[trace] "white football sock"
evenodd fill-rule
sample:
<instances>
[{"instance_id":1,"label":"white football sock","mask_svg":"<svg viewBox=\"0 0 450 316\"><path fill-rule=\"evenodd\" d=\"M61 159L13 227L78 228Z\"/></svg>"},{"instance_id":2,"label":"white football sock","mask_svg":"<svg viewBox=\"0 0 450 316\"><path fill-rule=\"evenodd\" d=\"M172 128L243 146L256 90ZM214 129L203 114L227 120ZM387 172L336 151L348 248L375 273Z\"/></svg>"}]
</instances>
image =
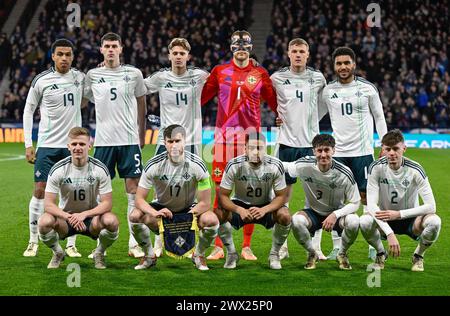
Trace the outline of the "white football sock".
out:
<instances>
[{"instance_id":1,"label":"white football sock","mask_svg":"<svg viewBox=\"0 0 450 316\"><path fill-rule=\"evenodd\" d=\"M342 242L339 253L342 254L346 254L350 246L353 244L357 237L359 228L359 217L355 214L350 214L345 217L345 225L344 229L342 233Z\"/></svg>"},{"instance_id":2,"label":"white football sock","mask_svg":"<svg viewBox=\"0 0 450 316\"><path fill-rule=\"evenodd\" d=\"M272 233L272 246L270 252L272 254L278 254L282 246L286 241L291 227L291 223L285 226L277 223L275 223Z\"/></svg>"},{"instance_id":3,"label":"white football sock","mask_svg":"<svg viewBox=\"0 0 450 316\"><path fill-rule=\"evenodd\" d=\"M131 224L129 218L130 213L132 212L135 207L135 194L133 194L127 193L128 206L127 209L127 220L129 232L129 249L130 249L134 247L138 244L132 233L132 229Z\"/></svg>"},{"instance_id":4,"label":"white football sock","mask_svg":"<svg viewBox=\"0 0 450 316\"><path fill-rule=\"evenodd\" d=\"M104 253L106 249L112 245L115 240L117 240L119 231L110 231L105 228L101 230L98 237L99 243L99 244L95 251L96 252Z\"/></svg>"},{"instance_id":5,"label":"white football sock","mask_svg":"<svg viewBox=\"0 0 450 316\"><path fill-rule=\"evenodd\" d=\"M71 247L75 247L76 240L76 236L78 235L74 235L67 238L66 248Z\"/></svg>"},{"instance_id":6,"label":"white football sock","mask_svg":"<svg viewBox=\"0 0 450 316\"><path fill-rule=\"evenodd\" d=\"M322 234L323 230L321 229L317 230L316 230L314 235L312 239L313 248L318 252L321 252L321 246Z\"/></svg>"},{"instance_id":7,"label":"white football sock","mask_svg":"<svg viewBox=\"0 0 450 316\"><path fill-rule=\"evenodd\" d=\"M292 229L294 236L300 245L301 245L310 253L314 252L315 250L312 244L311 238L310 234L308 230L308 221L305 216L296 214L292 218Z\"/></svg>"},{"instance_id":8,"label":"white football sock","mask_svg":"<svg viewBox=\"0 0 450 316\"><path fill-rule=\"evenodd\" d=\"M142 247L145 254L149 257L153 257L155 256L150 237L150 230L145 224L141 223L131 223L132 230L131 230L134 237L138 244Z\"/></svg>"},{"instance_id":9,"label":"white football sock","mask_svg":"<svg viewBox=\"0 0 450 316\"><path fill-rule=\"evenodd\" d=\"M45 234L39 232L39 236L42 242L50 248L53 252L54 253L59 252L57 253L64 252L62 248L59 244L59 237L58 233L54 230L52 229L51 231Z\"/></svg>"},{"instance_id":10,"label":"white football sock","mask_svg":"<svg viewBox=\"0 0 450 316\"><path fill-rule=\"evenodd\" d=\"M379 231L378 231L376 222L375 221L371 215L362 215L359 220L360 220L360 226L361 232L364 237L368 243L374 247L378 253L385 252L384 247L381 240L381 236Z\"/></svg>"},{"instance_id":11,"label":"white football sock","mask_svg":"<svg viewBox=\"0 0 450 316\"><path fill-rule=\"evenodd\" d=\"M418 245L415 251L415 253L423 257L425 252L437 239L439 235L441 227L441 219L437 215L427 216L423 223L424 229L420 236L420 240Z\"/></svg>"},{"instance_id":12,"label":"white football sock","mask_svg":"<svg viewBox=\"0 0 450 316\"><path fill-rule=\"evenodd\" d=\"M32 242L37 244L39 239L38 228L38 221L41 215L43 214L44 210L44 199L39 199L34 196L32 196L32 197L29 204L29 227L30 237L29 242Z\"/></svg>"},{"instance_id":13,"label":"white football sock","mask_svg":"<svg viewBox=\"0 0 450 316\"><path fill-rule=\"evenodd\" d=\"M333 245L333 249L339 249L341 246L341 238L338 234L337 231L332 230L331 234L332 238ZM358 223L359 225L359 222Z\"/></svg>"},{"instance_id":14,"label":"white football sock","mask_svg":"<svg viewBox=\"0 0 450 316\"><path fill-rule=\"evenodd\" d=\"M232 228L231 223L227 222L219 226L218 233L223 243L227 250L228 254L232 253L236 253L236 251L232 235Z\"/></svg>"},{"instance_id":15,"label":"white football sock","mask_svg":"<svg viewBox=\"0 0 450 316\"><path fill-rule=\"evenodd\" d=\"M218 233L219 226L217 223L217 225L210 227L206 227L201 230L199 236L199 240L196 246L195 250L195 254L201 256L205 256L205 252L217 235Z\"/></svg>"}]
</instances>

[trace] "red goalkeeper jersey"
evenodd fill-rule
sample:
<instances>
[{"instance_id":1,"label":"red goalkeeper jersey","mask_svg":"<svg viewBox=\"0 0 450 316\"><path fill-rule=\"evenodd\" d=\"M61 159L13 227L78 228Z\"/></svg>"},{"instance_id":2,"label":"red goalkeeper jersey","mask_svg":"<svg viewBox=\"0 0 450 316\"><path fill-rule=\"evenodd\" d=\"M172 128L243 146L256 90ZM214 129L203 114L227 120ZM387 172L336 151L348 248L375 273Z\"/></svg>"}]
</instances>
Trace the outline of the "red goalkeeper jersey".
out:
<instances>
[{"instance_id":1,"label":"red goalkeeper jersey","mask_svg":"<svg viewBox=\"0 0 450 316\"><path fill-rule=\"evenodd\" d=\"M231 62L214 67L203 88L201 101L203 105L216 95L218 96L218 106L216 122L215 143L239 143L244 142L243 136L245 131L250 128L260 130L261 122L261 116L260 105L261 99L265 100L273 111L276 112L277 104L276 93L273 87L268 73L262 66L254 66L251 61L248 66L244 68L238 67L233 60Z\"/></svg>"}]
</instances>

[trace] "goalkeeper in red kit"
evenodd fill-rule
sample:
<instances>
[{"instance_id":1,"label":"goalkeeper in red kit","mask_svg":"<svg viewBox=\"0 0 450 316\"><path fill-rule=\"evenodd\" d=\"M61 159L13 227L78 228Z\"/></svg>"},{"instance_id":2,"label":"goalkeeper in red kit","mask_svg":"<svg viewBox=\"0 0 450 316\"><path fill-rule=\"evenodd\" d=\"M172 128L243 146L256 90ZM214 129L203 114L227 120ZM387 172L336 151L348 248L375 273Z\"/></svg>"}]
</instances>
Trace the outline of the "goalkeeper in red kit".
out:
<instances>
[{"instance_id":1,"label":"goalkeeper in red kit","mask_svg":"<svg viewBox=\"0 0 450 316\"><path fill-rule=\"evenodd\" d=\"M250 33L246 31L237 31L232 34L230 48L233 54L233 58L230 62L214 67L202 91L202 106L214 97L218 95L218 104L214 143L214 156L212 168L212 177L216 185L216 191L214 203L214 209L218 209L218 191L224 170L228 161L237 156L244 154L245 134L251 131L261 131L261 118L260 103L263 98L275 113L277 106L276 95L269 75L263 67L254 65L250 59L250 53L252 49L252 41ZM250 247L251 239L255 224L246 224L243 229L244 235L241 257L246 260L257 260ZM223 244L217 236L214 250L206 259L217 260L224 257ZM231 225L225 223L220 229L231 229Z\"/></svg>"}]
</instances>

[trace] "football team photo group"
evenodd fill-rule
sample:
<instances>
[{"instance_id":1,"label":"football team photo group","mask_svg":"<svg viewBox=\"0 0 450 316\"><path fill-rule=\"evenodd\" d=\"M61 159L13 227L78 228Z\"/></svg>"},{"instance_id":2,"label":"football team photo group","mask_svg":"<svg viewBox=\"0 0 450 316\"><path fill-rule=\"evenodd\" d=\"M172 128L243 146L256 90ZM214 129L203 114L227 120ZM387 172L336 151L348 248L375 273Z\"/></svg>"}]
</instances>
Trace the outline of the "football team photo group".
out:
<instances>
[{"instance_id":1,"label":"football team photo group","mask_svg":"<svg viewBox=\"0 0 450 316\"><path fill-rule=\"evenodd\" d=\"M434 9L417 3L416 10L403 12L407 1L377 4L371 12L363 2L316 4L306 1L226 1L221 3L212 1L127 1L115 4L109 1L43 1L33 8L21 8L29 14L35 12L35 30L26 31L23 23L1 39L12 62L0 69L6 92L1 112L0 168L5 189L1 197L5 215L2 225L3 280L1 293L8 295L439 295L449 295L448 226L448 149L420 149L410 138L450 134L449 21L445 0ZM396 16L403 14L426 21L414 34L403 33ZM17 123L23 130L23 138L13 145L6 142L8 130ZM1 8L6 13L4 31L21 5ZM436 10L445 7L445 15L437 19ZM11 99L18 108L7 115ZM408 50L414 39L417 55ZM49 33L40 41L38 33Z\"/></svg>"}]
</instances>

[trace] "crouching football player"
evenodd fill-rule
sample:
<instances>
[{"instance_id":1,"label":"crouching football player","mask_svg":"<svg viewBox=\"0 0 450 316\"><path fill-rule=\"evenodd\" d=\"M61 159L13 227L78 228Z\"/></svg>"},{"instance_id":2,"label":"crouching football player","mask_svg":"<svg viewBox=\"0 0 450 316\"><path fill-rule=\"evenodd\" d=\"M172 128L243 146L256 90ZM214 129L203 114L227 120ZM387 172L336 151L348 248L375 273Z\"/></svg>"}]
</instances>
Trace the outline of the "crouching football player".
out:
<instances>
[{"instance_id":1,"label":"crouching football player","mask_svg":"<svg viewBox=\"0 0 450 316\"><path fill-rule=\"evenodd\" d=\"M50 171L45 191L44 207L45 212L40 218L38 222L39 235L44 244L53 250L53 256L47 268L58 268L66 255L58 241L79 233L99 240L98 246L95 250L93 258L96 269L105 269L104 252L118 237L119 220L111 211L112 207L112 191L110 175L106 166L98 160L87 155L90 148L90 135L87 129L79 127L70 129L68 146L71 156L57 162ZM59 208L56 201L58 194L60 199ZM96 201L99 194L99 202Z\"/></svg>"},{"instance_id":2,"label":"crouching football player","mask_svg":"<svg viewBox=\"0 0 450 316\"><path fill-rule=\"evenodd\" d=\"M400 254L400 245L395 234L404 234L419 242L412 258L412 271L424 271L423 258L425 251L437 240L441 226L441 218L435 214L436 210L435 201L431 187L425 172L421 165L403 156L406 149L402 133L398 130L392 130L385 134L382 140L382 146L385 156L371 164L368 175L367 199L368 203L368 214L363 215L360 219L361 232L368 243L374 247L377 251L375 266L383 270L387 254L381 241L382 236L387 238L390 253L397 258ZM424 204L419 205L419 194Z\"/></svg>"},{"instance_id":3,"label":"crouching football player","mask_svg":"<svg viewBox=\"0 0 450 316\"><path fill-rule=\"evenodd\" d=\"M215 211L221 223L219 230L219 235L227 250L226 261L223 268L231 269L235 268L239 258L234 245L231 226L238 229L246 224L253 223L261 224L268 229L274 227L272 235L272 246L269 256L269 268L274 269L281 269L281 264L279 256L279 251L286 239L290 230L291 218L288 208L284 204L287 193L283 164L279 159L266 155L266 141L264 135L255 131L247 134L245 142L245 154L232 159L228 162L220 185L219 196L219 208ZM234 197L229 198L234 187Z\"/></svg>"},{"instance_id":4,"label":"crouching football player","mask_svg":"<svg viewBox=\"0 0 450 316\"><path fill-rule=\"evenodd\" d=\"M342 237L339 251L336 258L340 269L347 270L352 270L347 254L349 248L357 238L359 227L359 217L354 213L358 210L360 203L360 197L357 185L350 169L332 158L335 151L335 140L332 135L323 134L314 136L312 142L314 157L307 157L301 158L294 162L284 163L288 172L291 177L297 177L301 179L306 197L310 204L310 208L299 211L292 218L292 228L295 239L308 251L308 258L304 269L315 269L318 256L312 244L311 237L318 229L323 229L329 232L336 231Z\"/></svg>"},{"instance_id":5,"label":"crouching football player","mask_svg":"<svg viewBox=\"0 0 450 316\"><path fill-rule=\"evenodd\" d=\"M205 252L217 234L219 223L214 213L210 211L211 203L211 187L206 166L199 156L184 150L185 146L186 131L182 126L174 124L165 128L163 135L167 151L155 156L147 162L144 172L140 180L136 196L136 208L130 213L130 221L132 225L132 231L137 241L144 251L145 255L141 260L140 264L135 267L136 270L146 269L156 265L156 258L150 239L150 230L158 234L158 221L160 217L167 218L172 218L174 213L192 213L198 218L197 222L201 231L192 259L197 269L202 270L208 270L205 259ZM146 201L151 187L155 188L156 200L150 203ZM194 203L197 196L198 203Z\"/></svg>"}]
</instances>

